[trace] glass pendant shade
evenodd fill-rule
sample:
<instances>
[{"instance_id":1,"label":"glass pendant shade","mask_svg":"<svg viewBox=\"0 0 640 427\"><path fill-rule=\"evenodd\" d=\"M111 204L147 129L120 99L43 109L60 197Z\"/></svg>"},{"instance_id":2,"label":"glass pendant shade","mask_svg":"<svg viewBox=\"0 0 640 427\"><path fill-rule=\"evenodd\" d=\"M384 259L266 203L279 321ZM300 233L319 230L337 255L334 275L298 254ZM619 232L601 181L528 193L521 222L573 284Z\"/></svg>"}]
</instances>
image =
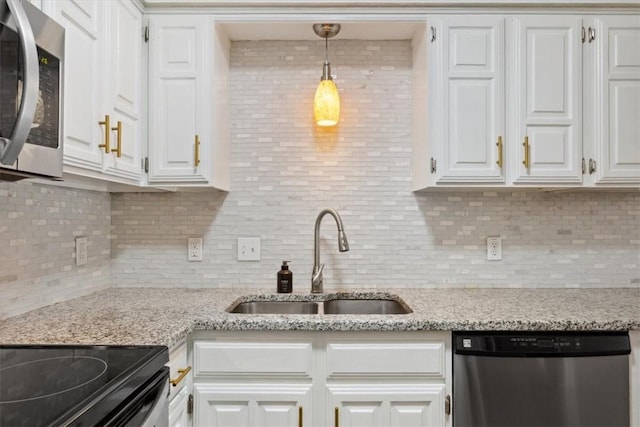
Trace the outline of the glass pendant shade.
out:
<instances>
[{"instance_id":1,"label":"glass pendant shade","mask_svg":"<svg viewBox=\"0 0 640 427\"><path fill-rule=\"evenodd\" d=\"M314 114L315 120L318 126L334 126L338 123L340 112L340 101L336 85L332 80L326 79L328 80L321 80L315 92L314 105Z\"/></svg>"}]
</instances>

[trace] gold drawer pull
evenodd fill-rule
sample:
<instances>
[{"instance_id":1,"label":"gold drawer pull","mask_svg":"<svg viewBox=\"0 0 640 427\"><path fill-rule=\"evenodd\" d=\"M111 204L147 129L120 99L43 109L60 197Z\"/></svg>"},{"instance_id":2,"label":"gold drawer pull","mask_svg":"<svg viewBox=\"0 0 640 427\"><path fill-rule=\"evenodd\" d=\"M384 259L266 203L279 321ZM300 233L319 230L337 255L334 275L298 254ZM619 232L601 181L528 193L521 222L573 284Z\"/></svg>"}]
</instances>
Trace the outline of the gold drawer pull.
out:
<instances>
[{"instance_id":1,"label":"gold drawer pull","mask_svg":"<svg viewBox=\"0 0 640 427\"><path fill-rule=\"evenodd\" d=\"M187 368L183 369L178 369L178 373L180 374L177 378L173 379L170 379L170 382L174 387L178 385L187 375L191 370L192 369L189 365Z\"/></svg>"},{"instance_id":2,"label":"gold drawer pull","mask_svg":"<svg viewBox=\"0 0 640 427\"><path fill-rule=\"evenodd\" d=\"M196 167L199 166L200 162L200 140L199 135L195 135L195 157L194 162Z\"/></svg>"},{"instance_id":3,"label":"gold drawer pull","mask_svg":"<svg viewBox=\"0 0 640 427\"><path fill-rule=\"evenodd\" d=\"M109 115L105 115L105 117L103 121L99 121L99 125L104 125L105 127L105 132L104 143L99 145L100 148L104 148L106 154L109 154L111 150L110 147L110 133L111 129L110 122L110 117Z\"/></svg>"},{"instance_id":4,"label":"gold drawer pull","mask_svg":"<svg viewBox=\"0 0 640 427\"><path fill-rule=\"evenodd\" d=\"M524 157L523 164L527 170L530 168L530 147L529 143L528 136L526 136L525 135L523 144L524 150Z\"/></svg>"},{"instance_id":5,"label":"gold drawer pull","mask_svg":"<svg viewBox=\"0 0 640 427\"><path fill-rule=\"evenodd\" d=\"M111 128L112 131L116 131L117 137L117 148L113 149L111 149L111 152L115 152L117 156L117 158L120 158L122 154L122 123L121 121L117 121L117 126Z\"/></svg>"}]
</instances>

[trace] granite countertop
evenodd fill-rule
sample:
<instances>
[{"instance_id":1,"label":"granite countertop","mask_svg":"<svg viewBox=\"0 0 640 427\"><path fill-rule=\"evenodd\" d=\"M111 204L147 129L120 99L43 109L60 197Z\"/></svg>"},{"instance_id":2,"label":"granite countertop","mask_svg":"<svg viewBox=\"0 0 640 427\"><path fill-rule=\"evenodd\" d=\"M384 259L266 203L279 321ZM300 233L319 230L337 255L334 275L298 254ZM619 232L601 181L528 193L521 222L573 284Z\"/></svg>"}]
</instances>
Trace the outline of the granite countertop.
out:
<instances>
[{"instance_id":1,"label":"granite countertop","mask_svg":"<svg viewBox=\"0 0 640 427\"><path fill-rule=\"evenodd\" d=\"M174 288L114 288L46 307L0 321L0 344L154 344L171 346L196 330L295 330L318 331L402 331L425 330L623 330L640 329L640 288L594 289L554 289L434 288L414 289L329 291L312 295L307 293L275 294L270 290L242 288L190 289ZM346 295L399 297L414 311L408 315L260 315L230 314L225 311L230 305L256 297L267 300L280 299L330 299L338 294Z\"/></svg>"}]
</instances>

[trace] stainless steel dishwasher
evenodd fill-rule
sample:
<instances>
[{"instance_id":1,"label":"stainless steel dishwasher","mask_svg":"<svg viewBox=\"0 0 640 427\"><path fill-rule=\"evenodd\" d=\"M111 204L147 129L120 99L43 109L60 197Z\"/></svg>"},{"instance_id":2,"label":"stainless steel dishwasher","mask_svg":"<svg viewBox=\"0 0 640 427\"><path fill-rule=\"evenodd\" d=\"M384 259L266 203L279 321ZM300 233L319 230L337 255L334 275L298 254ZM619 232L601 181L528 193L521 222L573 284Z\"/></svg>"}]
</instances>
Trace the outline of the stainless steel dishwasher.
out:
<instances>
[{"instance_id":1,"label":"stainless steel dishwasher","mask_svg":"<svg viewBox=\"0 0 640 427\"><path fill-rule=\"evenodd\" d=\"M629 379L629 364L630 344L627 332L591 332L587 333L553 332L454 332L453 373L453 427L613 427L630 425Z\"/></svg>"}]
</instances>

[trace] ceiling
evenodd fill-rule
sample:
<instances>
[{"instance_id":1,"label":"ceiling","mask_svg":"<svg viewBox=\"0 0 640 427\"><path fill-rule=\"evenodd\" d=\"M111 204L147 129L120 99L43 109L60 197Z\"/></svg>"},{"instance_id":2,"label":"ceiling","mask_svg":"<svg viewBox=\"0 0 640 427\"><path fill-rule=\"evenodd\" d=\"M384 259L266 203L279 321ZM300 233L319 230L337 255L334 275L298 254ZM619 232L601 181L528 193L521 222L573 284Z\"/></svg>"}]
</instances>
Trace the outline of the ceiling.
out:
<instances>
[{"instance_id":1,"label":"ceiling","mask_svg":"<svg viewBox=\"0 0 640 427\"><path fill-rule=\"evenodd\" d=\"M322 40L314 32L312 26L315 22L254 22L250 23L244 22L240 23L228 22L219 24L231 40L238 41L261 40ZM333 39L387 40L404 40L411 39L418 30L424 27L424 22L397 22L339 22L342 26L340 33Z\"/></svg>"}]
</instances>

